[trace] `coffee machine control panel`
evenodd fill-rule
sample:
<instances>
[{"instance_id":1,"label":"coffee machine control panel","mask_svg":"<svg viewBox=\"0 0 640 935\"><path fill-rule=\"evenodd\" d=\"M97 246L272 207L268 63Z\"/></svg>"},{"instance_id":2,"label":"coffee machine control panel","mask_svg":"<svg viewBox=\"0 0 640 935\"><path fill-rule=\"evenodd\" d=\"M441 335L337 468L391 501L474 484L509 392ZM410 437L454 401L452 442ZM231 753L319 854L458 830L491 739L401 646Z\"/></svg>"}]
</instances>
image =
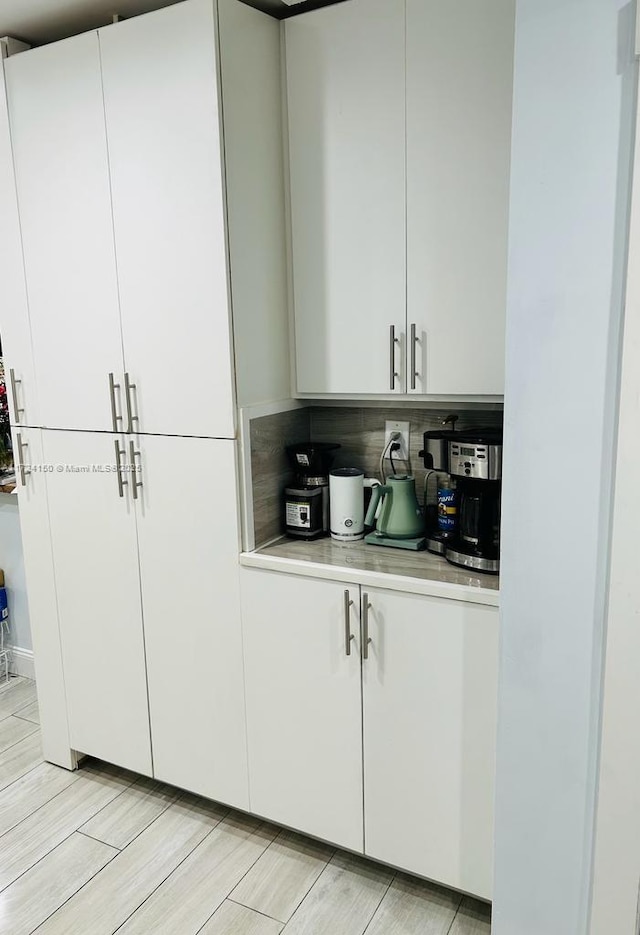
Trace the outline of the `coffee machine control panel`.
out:
<instances>
[{"instance_id":1,"label":"coffee machine control panel","mask_svg":"<svg viewBox=\"0 0 640 935\"><path fill-rule=\"evenodd\" d=\"M501 480L502 456L502 445L467 442L449 442L449 473L457 477L482 480Z\"/></svg>"}]
</instances>

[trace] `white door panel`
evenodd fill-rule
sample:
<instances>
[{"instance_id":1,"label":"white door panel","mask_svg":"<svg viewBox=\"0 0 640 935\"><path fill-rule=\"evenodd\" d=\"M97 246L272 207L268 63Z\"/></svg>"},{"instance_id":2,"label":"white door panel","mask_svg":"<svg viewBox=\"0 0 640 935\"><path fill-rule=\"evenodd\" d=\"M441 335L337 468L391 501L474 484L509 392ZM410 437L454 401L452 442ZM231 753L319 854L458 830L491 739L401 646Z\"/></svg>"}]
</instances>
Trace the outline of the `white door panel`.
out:
<instances>
[{"instance_id":1,"label":"white door panel","mask_svg":"<svg viewBox=\"0 0 640 935\"><path fill-rule=\"evenodd\" d=\"M137 517L155 777L166 782L243 809L249 808L239 585L239 546L238 509L235 482L235 443L229 440L153 437L140 437L135 459L141 470L138 479Z\"/></svg>"},{"instance_id":2,"label":"white door panel","mask_svg":"<svg viewBox=\"0 0 640 935\"><path fill-rule=\"evenodd\" d=\"M495 607L373 589L369 590L369 658L363 664L365 804L365 850L369 856L489 900L492 892L494 775L497 710L498 613Z\"/></svg>"},{"instance_id":3,"label":"white door panel","mask_svg":"<svg viewBox=\"0 0 640 935\"><path fill-rule=\"evenodd\" d=\"M108 373L121 374L123 365L100 64L97 33L91 32L10 57L5 65L36 374L38 383L39 423L50 428L109 430L113 429Z\"/></svg>"},{"instance_id":4,"label":"white door panel","mask_svg":"<svg viewBox=\"0 0 640 935\"><path fill-rule=\"evenodd\" d=\"M21 242L21 238L5 89L4 71L0 67L0 205L0 276L1 290L0 313L0 339L7 383L11 420L14 425L39 425L39 420L31 344L31 338Z\"/></svg>"},{"instance_id":5,"label":"white door panel","mask_svg":"<svg viewBox=\"0 0 640 935\"><path fill-rule=\"evenodd\" d=\"M76 766L69 735L63 666L60 642L55 580L49 521L49 513L42 447L42 434L40 430L15 426L12 435L17 475L20 522L29 611L29 624L33 642L42 742L43 757L48 761L69 769Z\"/></svg>"},{"instance_id":6,"label":"white door panel","mask_svg":"<svg viewBox=\"0 0 640 935\"><path fill-rule=\"evenodd\" d=\"M223 188L218 107L213 3L208 0L188 1L99 30L113 198L114 223L126 363L136 388L133 398L139 432L233 438L235 429L226 256Z\"/></svg>"},{"instance_id":7,"label":"white door panel","mask_svg":"<svg viewBox=\"0 0 640 935\"><path fill-rule=\"evenodd\" d=\"M350 656L346 654L343 584L242 568L241 583L246 686L251 810L276 821L359 852L363 849L362 784L361 689L358 621L359 589L355 585L349 589L354 605L350 610L352 639Z\"/></svg>"},{"instance_id":8,"label":"white door panel","mask_svg":"<svg viewBox=\"0 0 640 935\"><path fill-rule=\"evenodd\" d=\"M130 482L119 497L115 444L123 441L116 435L93 433L51 431L43 433L44 462L54 468L47 476L52 541L65 681L72 746L78 750L149 776L152 772L136 527Z\"/></svg>"},{"instance_id":9,"label":"white door panel","mask_svg":"<svg viewBox=\"0 0 640 935\"><path fill-rule=\"evenodd\" d=\"M297 386L299 393L385 393L402 392L405 384L404 356L406 311L405 274L405 97L404 0L351 0L285 21ZM390 351L390 327L395 325L397 342L392 366Z\"/></svg>"},{"instance_id":10,"label":"white door panel","mask_svg":"<svg viewBox=\"0 0 640 935\"><path fill-rule=\"evenodd\" d=\"M415 389L409 378L410 393L493 395L504 393L504 341L506 308L507 249L515 0L457 0L445 3L434 0L407 0L407 327L416 326L415 361ZM409 370L412 351L409 341Z\"/></svg>"}]
</instances>

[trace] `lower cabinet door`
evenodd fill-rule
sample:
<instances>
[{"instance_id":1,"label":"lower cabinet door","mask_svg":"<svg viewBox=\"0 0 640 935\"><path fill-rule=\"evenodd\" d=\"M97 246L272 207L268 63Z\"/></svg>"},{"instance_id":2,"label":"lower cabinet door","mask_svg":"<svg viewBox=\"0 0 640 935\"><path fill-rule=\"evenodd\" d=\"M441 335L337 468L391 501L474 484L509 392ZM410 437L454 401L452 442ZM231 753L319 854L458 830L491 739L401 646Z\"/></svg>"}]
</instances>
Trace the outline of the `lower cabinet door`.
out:
<instances>
[{"instance_id":1,"label":"lower cabinet door","mask_svg":"<svg viewBox=\"0 0 640 935\"><path fill-rule=\"evenodd\" d=\"M50 513L51 535L71 744L73 748L146 775L152 774L150 735L135 516L130 482L120 487L119 482L129 479L115 470L117 443L124 459L124 440L111 434L68 431L46 431L42 433Z\"/></svg>"},{"instance_id":2,"label":"lower cabinet door","mask_svg":"<svg viewBox=\"0 0 640 935\"><path fill-rule=\"evenodd\" d=\"M495 607L372 589L367 594L370 642L368 659L363 662L365 850L369 856L487 899L492 893L494 771L497 705L498 611Z\"/></svg>"},{"instance_id":3,"label":"lower cabinet door","mask_svg":"<svg viewBox=\"0 0 640 935\"><path fill-rule=\"evenodd\" d=\"M154 767L154 776L166 782L243 809L249 808L239 583L239 537L235 443L231 440L154 436L142 436L128 444L128 460L136 465L136 499Z\"/></svg>"},{"instance_id":4,"label":"lower cabinet door","mask_svg":"<svg viewBox=\"0 0 640 935\"><path fill-rule=\"evenodd\" d=\"M361 698L361 674L359 620L359 587L347 588L354 603L349 609L349 629L354 638L348 641L343 584L246 568L241 570L251 808L252 812L358 852L363 850Z\"/></svg>"},{"instance_id":5,"label":"lower cabinet door","mask_svg":"<svg viewBox=\"0 0 640 935\"><path fill-rule=\"evenodd\" d=\"M29 619L34 648L34 660L39 707L43 756L46 760L67 768L73 768L75 764L69 733L61 650L59 635L53 558L49 528L49 511L46 485L47 477L43 469L42 432L37 429L27 429L15 426L12 435L14 458L17 476L19 512L25 572L28 593Z\"/></svg>"}]
</instances>

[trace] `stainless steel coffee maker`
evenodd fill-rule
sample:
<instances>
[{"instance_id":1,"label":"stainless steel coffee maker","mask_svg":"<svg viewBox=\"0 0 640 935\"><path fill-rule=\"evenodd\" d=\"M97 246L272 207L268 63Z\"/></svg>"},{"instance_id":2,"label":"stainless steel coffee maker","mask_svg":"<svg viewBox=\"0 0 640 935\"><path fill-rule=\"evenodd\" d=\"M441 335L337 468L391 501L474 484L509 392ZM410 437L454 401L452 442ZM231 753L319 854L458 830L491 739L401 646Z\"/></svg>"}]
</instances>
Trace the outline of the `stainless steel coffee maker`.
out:
<instances>
[{"instance_id":1,"label":"stainless steel coffee maker","mask_svg":"<svg viewBox=\"0 0 640 935\"><path fill-rule=\"evenodd\" d=\"M456 433L455 440L449 440L449 473L456 479L458 520L457 531L453 539L446 544L445 555L450 563L466 568L490 574L498 574L500 565L500 520L502 465L502 429L487 428Z\"/></svg>"}]
</instances>

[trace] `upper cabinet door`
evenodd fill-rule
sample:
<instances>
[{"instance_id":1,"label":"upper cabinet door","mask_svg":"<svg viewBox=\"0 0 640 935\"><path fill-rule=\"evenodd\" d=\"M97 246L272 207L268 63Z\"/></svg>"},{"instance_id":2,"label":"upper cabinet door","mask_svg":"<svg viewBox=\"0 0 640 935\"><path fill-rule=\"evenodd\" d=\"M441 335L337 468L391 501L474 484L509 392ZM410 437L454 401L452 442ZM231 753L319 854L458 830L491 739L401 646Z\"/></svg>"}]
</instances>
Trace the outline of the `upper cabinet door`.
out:
<instances>
[{"instance_id":1,"label":"upper cabinet door","mask_svg":"<svg viewBox=\"0 0 640 935\"><path fill-rule=\"evenodd\" d=\"M131 393L134 426L139 432L228 438L234 436L234 409L226 254L215 35L212 0L191 0L99 30L109 148L115 234L126 368L136 388Z\"/></svg>"},{"instance_id":2,"label":"upper cabinet door","mask_svg":"<svg viewBox=\"0 0 640 935\"><path fill-rule=\"evenodd\" d=\"M2 285L2 300L0 312L0 340L5 367L11 420L14 426L37 426L39 422L31 344L31 338L18 213L3 69L0 63L0 205L0 281Z\"/></svg>"},{"instance_id":3,"label":"upper cabinet door","mask_svg":"<svg viewBox=\"0 0 640 935\"><path fill-rule=\"evenodd\" d=\"M409 379L409 391L432 394L502 394L504 390L504 345L515 0L407 0L407 140L408 364L415 376ZM412 342L412 324L417 341Z\"/></svg>"},{"instance_id":4,"label":"upper cabinet door","mask_svg":"<svg viewBox=\"0 0 640 935\"><path fill-rule=\"evenodd\" d=\"M109 388L109 372L121 373L123 364L98 39L96 32L92 32L13 56L5 64L10 119L39 404L39 424L55 428L109 430L114 426ZM26 410L31 380L23 381L25 416L33 422Z\"/></svg>"},{"instance_id":5,"label":"upper cabinet door","mask_svg":"<svg viewBox=\"0 0 640 935\"><path fill-rule=\"evenodd\" d=\"M297 393L388 394L405 390L404 358L406 311L405 278L405 35L404 0L351 0L285 21L289 143Z\"/></svg>"}]
</instances>

